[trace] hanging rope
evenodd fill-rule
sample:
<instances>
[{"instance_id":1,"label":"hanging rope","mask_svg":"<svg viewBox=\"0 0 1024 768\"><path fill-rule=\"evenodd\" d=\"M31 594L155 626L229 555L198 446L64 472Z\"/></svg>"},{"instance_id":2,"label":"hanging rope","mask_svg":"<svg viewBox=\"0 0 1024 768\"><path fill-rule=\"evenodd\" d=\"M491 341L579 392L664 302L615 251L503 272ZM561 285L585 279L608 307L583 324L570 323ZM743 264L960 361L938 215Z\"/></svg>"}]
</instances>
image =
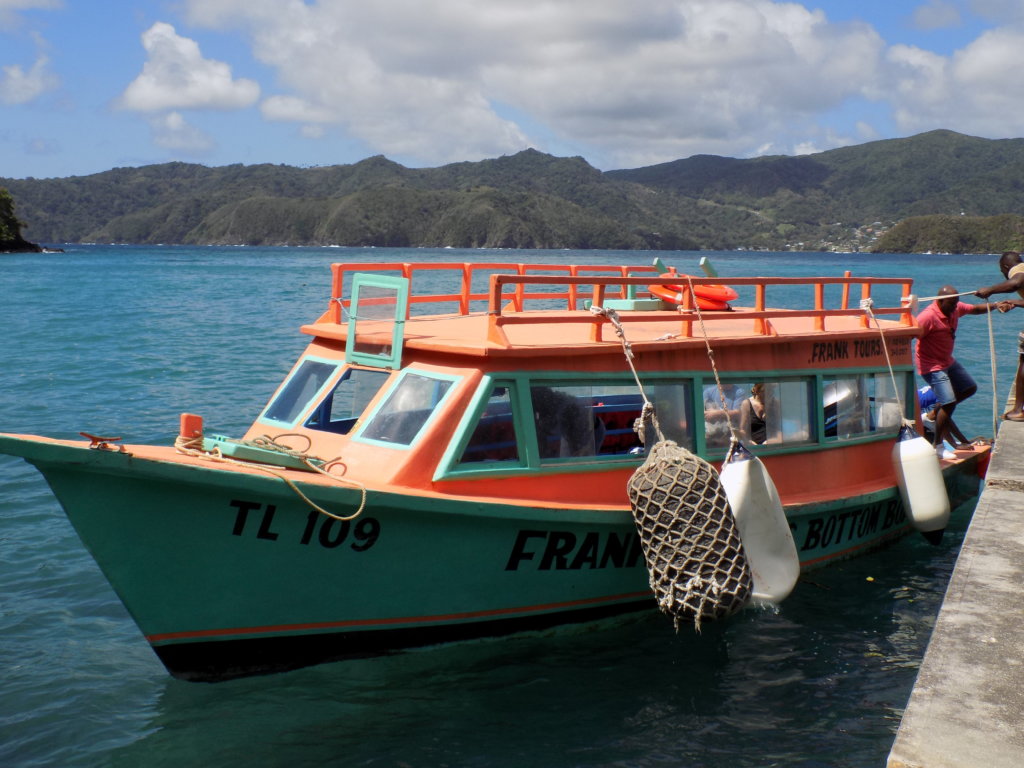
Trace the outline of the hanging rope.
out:
<instances>
[{"instance_id":1,"label":"hanging rope","mask_svg":"<svg viewBox=\"0 0 1024 768\"><path fill-rule=\"evenodd\" d=\"M212 451L204 451L202 436L190 438L180 436L175 439L174 447L179 453L215 462L231 464L264 472L280 479L305 503L321 514L339 521L351 521L360 515L365 508L367 493L365 486L358 482L334 474L321 467L343 466L339 456L326 462L279 443L274 437L266 436L250 441L237 441L241 444L275 451L299 460L309 469L332 479L360 490L362 498L356 512L346 516L335 514L325 509L309 498L290 478L267 466L258 463L245 461L225 456L216 445ZM309 436L298 433L288 433L277 436L282 437L298 436L307 439L311 443ZM314 461L321 461L322 466L318 466Z\"/></svg>"},{"instance_id":2,"label":"hanging rope","mask_svg":"<svg viewBox=\"0 0 1024 768\"><path fill-rule=\"evenodd\" d=\"M992 383L992 433L993 439L997 433L1000 418L999 415L1000 408L998 400L997 369L996 350L994 340L994 334L991 310L986 313L987 319L989 344L990 348L990 368Z\"/></svg>"},{"instance_id":3,"label":"hanging rope","mask_svg":"<svg viewBox=\"0 0 1024 768\"><path fill-rule=\"evenodd\" d=\"M738 611L751 599L753 578L728 499L717 473L709 463L670 440L662 440L653 446L647 458L630 478L627 489L647 568L650 586L661 611L672 617L677 632L682 620L691 620L699 633L702 621L721 619Z\"/></svg>"},{"instance_id":4,"label":"hanging rope","mask_svg":"<svg viewBox=\"0 0 1024 768\"><path fill-rule=\"evenodd\" d=\"M650 586L661 611L671 616L677 632L682 619L690 619L698 632L703 621L723 618L739 610L749 601L752 590L752 576L729 502L717 472L711 464L663 435L634 363L634 354L616 311L592 306L590 312L609 319L621 341L626 359L643 399L643 410L635 428L644 443L643 422L650 417L658 436L645 460L629 479L627 490L648 572Z\"/></svg>"},{"instance_id":5,"label":"hanging rope","mask_svg":"<svg viewBox=\"0 0 1024 768\"><path fill-rule=\"evenodd\" d=\"M735 426L728 416L728 409L722 385L715 361L714 354L709 341L709 337L704 323L701 310L698 303L694 300L694 304L701 329L709 361L715 380L722 411L726 413L726 420L730 433L730 446L737 444L739 440ZM696 296L691 276L686 274L691 297Z\"/></svg>"},{"instance_id":6,"label":"hanging rope","mask_svg":"<svg viewBox=\"0 0 1024 768\"><path fill-rule=\"evenodd\" d=\"M627 363L631 371L643 401L640 415L634 425L634 430L639 435L642 442L646 443L644 431L646 422L650 420L655 430L658 442L664 440L653 404L649 401L634 363L635 357L631 344L627 338L619 316L615 310L592 305L590 309L591 313L606 318L612 325L621 343Z\"/></svg>"},{"instance_id":7,"label":"hanging rope","mask_svg":"<svg viewBox=\"0 0 1024 768\"><path fill-rule=\"evenodd\" d=\"M873 300L870 298L865 298L860 300L860 308L863 309L874 322L879 332L881 341L892 383L893 389L899 410L902 426L908 426L914 423L906 418L906 412L901 400L899 387L896 381L883 329L877 317L873 311Z\"/></svg>"}]
</instances>

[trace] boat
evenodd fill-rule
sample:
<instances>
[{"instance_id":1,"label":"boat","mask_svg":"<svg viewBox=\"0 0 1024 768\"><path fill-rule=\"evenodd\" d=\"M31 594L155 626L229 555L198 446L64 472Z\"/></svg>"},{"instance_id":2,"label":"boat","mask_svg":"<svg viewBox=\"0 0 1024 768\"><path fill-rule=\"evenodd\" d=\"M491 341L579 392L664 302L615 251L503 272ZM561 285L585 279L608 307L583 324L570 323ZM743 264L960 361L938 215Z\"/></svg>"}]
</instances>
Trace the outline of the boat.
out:
<instances>
[{"instance_id":1,"label":"boat","mask_svg":"<svg viewBox=\"0 0 1024 768\"><path fill-rule=\"evenodd\" d=\"M910 279L864 277L691 277L656 265L562 265L522 263L333 263L328 304L317 319L301 328L310 343L244 435L206 434L201 414L183 413L174 445L125 444L118 438L83 433L82 441L0 433L0 452L25 458L42 473L86 547L171 676L187 680L214 681L451 642L554 627L657 608L626 486L652 446L637 432L645 401L652 405L662 436L718 467L737 436L772 476L803 572L863 553L911 532L891 458L897 433L917 408L910 344L919 333L908 305ZM946 492L953 505L976 496L990 447L980 443L940 463ZM764 436L753 438L726 404L726 392L744 398L756 384L766 395ZM693 299L726 282L739 298L721 309L702 310ZM664 286L674 286L679 301L664 301Z\"/></svg>"}]
</instances>

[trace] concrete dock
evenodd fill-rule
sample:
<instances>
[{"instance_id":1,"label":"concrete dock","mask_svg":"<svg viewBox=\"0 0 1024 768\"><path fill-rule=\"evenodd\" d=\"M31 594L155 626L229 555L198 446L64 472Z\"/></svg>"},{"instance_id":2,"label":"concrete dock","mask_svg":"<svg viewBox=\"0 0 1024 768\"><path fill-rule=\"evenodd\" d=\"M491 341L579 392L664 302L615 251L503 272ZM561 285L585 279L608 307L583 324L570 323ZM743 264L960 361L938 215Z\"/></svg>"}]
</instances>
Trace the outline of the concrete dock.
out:
<instances>
[{"instance_id":1,"label":"concrete dock","mask_svg":"<svg viewBox=\"0 0 1024 768\"><path fill-rule=\"evenodd\" d=\"M888 768L1022 768L1024 764L1024 423L1002 421L984 487L964 541L914 687L887 762Z\"/></svg>"}]
</instances>

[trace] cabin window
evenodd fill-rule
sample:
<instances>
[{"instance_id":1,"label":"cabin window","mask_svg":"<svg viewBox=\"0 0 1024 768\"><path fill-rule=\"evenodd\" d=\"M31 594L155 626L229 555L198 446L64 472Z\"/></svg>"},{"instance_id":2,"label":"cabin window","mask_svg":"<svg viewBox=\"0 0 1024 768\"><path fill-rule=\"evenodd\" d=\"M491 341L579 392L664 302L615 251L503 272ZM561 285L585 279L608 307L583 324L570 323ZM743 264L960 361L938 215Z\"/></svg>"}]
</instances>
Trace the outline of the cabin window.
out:
<instances>
[{"instance_id":1,"label":"cabin window","mask_svg":"<svg viewBox=\"0 0 1024 768\"><path fill-rule=\"evenodd\" d=\"M291 425L317 396L338 368L338 364L306 357L284 385L263 414L262 419Z\"/></svg>"},{"instance_id":2,"label":"cabin window","mask_svg":"<svg viewBox=\"0 0 1024 768\"><path fill-rule=\"evenodd\" d=\"M694 421L692 399L693 385L691 381L676 380L668 381L658 380L656 383L645 385L645 391L654 408L662 433L665 437L690 450L694 450ZM657 435L651 432L648 426L647 444L651 447L657 440ZM635 415L640 416L639 409Z\"/></svg>"},{"instance_id":3,"label":"cabin window","mask_svg":"<svg viewBox=\"0 0 1024 768\"><path fill-rule=\"evenodd\" d=\"M891 376L886 372L842 376L823 379L823 401L826 438L844 440L860 437L878 432L896 432L902 422L901 401L906 402L907 374L902 372L896 374L896 385L901 397L897 399Z\"/></svg>"},{"instance_id":4,"label":"cabin window","mask_svg":"<svg viewBox=\"0 0 1024 768\"><path fill-rule=\"evenodd\" d=\"M321 402L306 421L305 426L313 429L341 434L348 434L369 403L391 375L386 371L350 367L345 371L334 388Z\"/></svg>"},{"instance_id":5,"label":"cabin window","mask_svg":"<svg viewBox=\"0 0 1024 768\"><path fill-rule=\"evenodd\" d=\"M814 439L814 416L811 406L814 380L808 377L788 380L723 380L720 392L717 384L704 382L702 394L706 449L712 453L724 452L728 448L733 430L744 446L799 444Z\"/></svg>"},{"instance_id":6,"label":"cabin window","mask_svg":"<svg viewBox=\"0 0 1024 768\"><path fill-rule=\"evenodd\" d=\"M763 394L766 416L766 436L765 443L771 445L781 445L805 443L816 439L815 409L812 408L814 387L813 378L764 382Z\"/></svg>"},{"instance_id":7,"label":"cabin window","mask_svg":"<svg viewBox=\"0 0 1024 768\"><path fill-rule=\"evenodd\" d=\"M511 384L496 384L493 388L459 461L460 464L469 464L478 462L519 461L520 456L515 425Z\"/></svg>"},{"instance_id":8,"label":"cabin window","mask_svg":"<svg viewBox=\"0 0 1024 768\"><path fill-rule=\"evenodd\" d=\"M892 376L887 372L868 375L870 420L873 431L896 433L901 426L904 414L901 410L901 404L908 402L907 394L909 382L907 372L897 372ZM895 377L895 390L893 380Z\"/></svg>"},{"instance_id":9,"label":"cabin window","mask_svg":"<svg viewBox=\"0 0 1024 768\"><path fill-rule=\"evenodd\" d=\"M451 388L455 380L411 372L406 372L395 385L380 407L373 415L359 434L360 438L398 445L410 445Z\"/></svg>"},{"instance_id":10,"label":"cabin window","mask_svg":"<svg viewBox=\"0 0 1024 768\"><path fill-rule=\"evenodd\" d=\"M539 455L542 461L559 458L642 453L643 447L633 429L633 424L642 407L642 399L635 386L597 385L559 385L534 383L530 390L531 402Z\"/></svg>"}]
</instances>

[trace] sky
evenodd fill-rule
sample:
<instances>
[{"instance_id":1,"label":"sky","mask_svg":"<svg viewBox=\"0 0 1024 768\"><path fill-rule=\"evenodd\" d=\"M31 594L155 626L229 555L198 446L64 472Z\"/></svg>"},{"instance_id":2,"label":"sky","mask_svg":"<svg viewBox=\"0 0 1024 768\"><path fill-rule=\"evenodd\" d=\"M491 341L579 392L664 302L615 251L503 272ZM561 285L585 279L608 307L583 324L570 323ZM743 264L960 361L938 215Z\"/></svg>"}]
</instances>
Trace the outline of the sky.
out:
<instances>
[{"instance_id":1,"label":"sky","mask_svg":"<svg viewBox=\"0 0 1024 768\"><path fill-rule=\"evenodd\" d=\"M0 177L66 177L176 160L214 166L267 163L304 167L354 163L377 154L412 168L508 156L530 147L560 157L580 156L602 170L640 167L706 153L738 158L805 154L943 128L990 139L1024 137L1024 0L335 0L0 0Z\"/></svg>"}]
</instances>

